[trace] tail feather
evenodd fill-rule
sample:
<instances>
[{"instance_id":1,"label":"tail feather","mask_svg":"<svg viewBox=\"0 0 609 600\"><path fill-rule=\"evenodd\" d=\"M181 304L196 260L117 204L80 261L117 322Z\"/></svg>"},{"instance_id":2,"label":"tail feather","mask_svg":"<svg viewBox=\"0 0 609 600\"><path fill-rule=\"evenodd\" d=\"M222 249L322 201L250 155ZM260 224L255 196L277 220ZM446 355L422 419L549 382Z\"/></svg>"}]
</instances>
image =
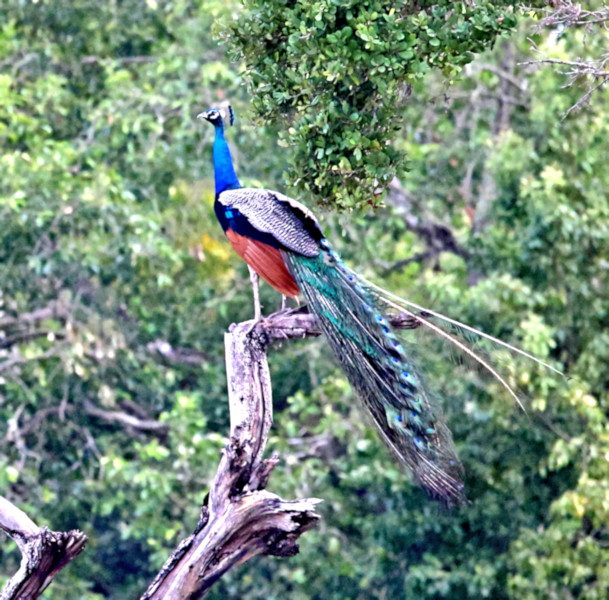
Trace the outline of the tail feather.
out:
<instances>
[{"instance_id":1,"label":"tail feather","mask_svg":"<svg viewBox=\"0 0 609 600\"><path fill-rule=\"evenodd\" d=\"M428 328L441 337L447 340L454 345L465 354L471 358L489 373L508 393L525 412L527 412L521 400L504 378L485 360L465 344L436 325L421 317L419 320L421 324ZM400 308L398 304L389 303L395 308ZM416 317L414 314L407 310L407 315L409 312L411 316Z\"/></svg>"},{"instance_id":2,"label":"tail feather","mask_svg":"<svg viewBox=\"0 0 609 600\"><path fill-rule=\"evenodd\" d=\"M284 251L284 259L304 295L311 310L317 315L322 329L350 382L362 400L385 443L414 474L416 478L430 494L450 504L464 502L463 470L456 453L450 432L445 424L440 409L432 404L423 382L383 313L385 305L358 276L345 266L327 242L323 241L321 255L312 258Z\"/></svg>"},{"instance_id":3,"label":"tail feather","mask_svg":"<svg viewBox=\"0 0 609 600\"><path fill-rule=\"evenodd\" d=\"M365 285L370 288L375 296L385 305L412 314L412 310L422 311L426 317L431 316L435 317L460 329L472 333L493 343L506 348L510 351L525 357L535 362L553 372L565 378L568 378L563 372L529 353L519 348L490 335L482 331L442 314L421 306L417 304L395 295L379 287L367 280L361 278ZM429 323L426 319L414 314L416 320L420 323Z\"/></svg>"}]
</instances>

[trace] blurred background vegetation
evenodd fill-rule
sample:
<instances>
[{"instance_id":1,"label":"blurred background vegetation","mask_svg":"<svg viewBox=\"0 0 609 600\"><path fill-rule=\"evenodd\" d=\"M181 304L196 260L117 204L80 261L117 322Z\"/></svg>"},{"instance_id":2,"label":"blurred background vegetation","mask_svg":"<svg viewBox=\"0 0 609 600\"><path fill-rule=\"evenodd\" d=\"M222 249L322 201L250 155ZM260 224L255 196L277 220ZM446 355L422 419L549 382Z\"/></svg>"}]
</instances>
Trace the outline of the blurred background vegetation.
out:
<instances>
[{"instance_id":1,"label":"blurred background vegetation","mask_svg":"<svg viewBox=\"0 0 609 600\"><path fill-rule=\"evenodd\" d=\"M404 39L387 2L225 2L220 0L12 1L3 3L0 29L0 493L52 529L81 528L91 537L86 551L48 588L45 598L68 600L137 598L177 542L193 530L228 429L222 334L229 324L253 315L246 268L229 248L212 213L211 128L196 124L194 115L219 101L231 100L238 118L229 135L242 182L297 193L285 181L299 185L306 203L355 209L340 213L316 209L325 230L349 264L388 289L518 345L566 371L573 378L568 384L526 360L507 358L500 365L528 401L526 415L491 383L483 382L431 341L417 348L445 408L467 476L469 505L449 512L428 499L395 464L362 418L356 401L321 340L283 347L271 356L276 418L269 447L283 456L268 488L287 497L323 497L321 526L302 537L300 556L287 560L261 558L235 570L218 583L210 598L361 600L366 599L606 599L609 591L609 432L607 426L609 361L609 90L600 88L581 109L564 115L598 81L578 76L570 85L554 65L522 65L539 55L572 62L606 53L609 37L602 30L559 24L537 30L542 14L516 10L507 3L437 2L391 4L403 22ZM7 538L0 551L3 579L16 570L20 556ZM277 294L265 287L262 296L267 313L280 307ZM353 40L326 37L349 26ZM349 48L347 55L332 56L331 48Z\"/></svg>"}]
</instances>

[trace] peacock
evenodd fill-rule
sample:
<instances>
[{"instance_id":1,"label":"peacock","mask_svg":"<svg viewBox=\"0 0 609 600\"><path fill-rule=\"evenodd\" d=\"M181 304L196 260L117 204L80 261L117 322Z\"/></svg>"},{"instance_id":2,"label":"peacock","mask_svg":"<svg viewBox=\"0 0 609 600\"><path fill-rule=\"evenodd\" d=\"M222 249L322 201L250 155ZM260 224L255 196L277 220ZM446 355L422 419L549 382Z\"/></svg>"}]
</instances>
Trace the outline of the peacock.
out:
<instances>
[{"instance_id":1,"label":"peacock","mask_svg":"<svg viewBox=\"0 0 609 600\"><path fill-rule=\"evenodd\" d=\"M388 319L388 309L398 309L458 346L490 371L517 400L516 395L496 371L470 349L428 319L427 315L441 318L485 337L489 336L427 309L421 317L422 307L397 297L374 285L346 266L325 236L313 214L302 204L278 192L262 189L242 187L236 174L225 134L224 117L233 125L234 114L229 106L226 113L220 108L211 108L197 116L214 125L213 159L215 182L215 213L231 245L247 264L253 277L258 274L284 296L297 298L301 292L310 311L315 314L336 358L371 418L381 438L400 461L411 470L416 480L432 496L451 506L465 502L463 468L439 406L432 400L421 374L405 350ZM257 287L254 286L256 319L261 318ZM494 341L536 360L530 355L491 337Z\"/></svg>"}]
</instances>

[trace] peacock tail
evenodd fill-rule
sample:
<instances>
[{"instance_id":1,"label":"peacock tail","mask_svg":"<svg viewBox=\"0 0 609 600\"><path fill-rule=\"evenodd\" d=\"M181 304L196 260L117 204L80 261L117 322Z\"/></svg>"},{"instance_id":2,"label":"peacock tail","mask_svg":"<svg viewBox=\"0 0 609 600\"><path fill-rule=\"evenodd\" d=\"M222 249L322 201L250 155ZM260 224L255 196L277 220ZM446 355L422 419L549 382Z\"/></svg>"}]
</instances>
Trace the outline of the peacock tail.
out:
<instances>
[{"instance_id":1,"label":"peacock tail","mask_svg":"<svg viewBox=\"0 0 609 600\"><path fill-rule=\"evenodd\" d=\"M318 317L321 328L349 380L371 417L382 439L429 493L449 504L464 502L463 471L450 434L439 407L433 404L422 377L401 344L386 317L388 310L397 310L451 344L486 370L519 402L518 396L489 362L435 322L428 320L430 316L460 330L470 332L533 360L562 375L558 370L515 347L440 314L393 295L359 276L344 264L325 238L319 224L309 210L297 201L275 191L242 187L236 174L224 131L223 110L212 108L199 115L215 127L215 137L213 151L216 197L214 206L217 217L232 246L248 265L276 289L288 297L304 293L310 311ZM229 107L228 115L231 125L235 116Z\"/></svg>"},{"instance_id":2,"label":"peacock tail","mask_svg":"<svg viewBox=\"0 0 609 600\"><path fill-rule=\"evenodd\" d=\"M408 467L423 487L433 496L451 505L464 502L463 469L457 456L450 431L444 422L440 408L432 403L423 381L385 316L383 302L366 282L344 264L326 240L320 242L321 251L317 257L307 257L291 252L283 251L283 257L306 299L309 309L318 317L321 328L343 370L371 417L382 439L402 463Z\"/></svg>"}]
</instances>

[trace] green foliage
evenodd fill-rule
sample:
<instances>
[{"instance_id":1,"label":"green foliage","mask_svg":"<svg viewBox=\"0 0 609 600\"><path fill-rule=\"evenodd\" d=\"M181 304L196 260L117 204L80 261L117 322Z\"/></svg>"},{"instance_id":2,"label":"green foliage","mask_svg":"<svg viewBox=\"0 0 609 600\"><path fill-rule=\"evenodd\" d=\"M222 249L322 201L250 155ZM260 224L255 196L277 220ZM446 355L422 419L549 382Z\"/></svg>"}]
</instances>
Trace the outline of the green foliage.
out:
<instances>
[{"instance_id":1,"label":"green foliage","mask_svg":"<svg viewBox=\"0 0 609 600\"><path fill-rule=\"evenodd\" d=\"M217 597L243 590L251 598L494 598L603 598L609 590L606 541L608 465L606 344L607 234L607 170L600 166L607 154L606 92L589 110L563 121L564 111L576 101L583 88L561 89L561 78L549 68L533 73L517 68L530 43L522 37L481 58L442 103L445 82L431 79L414 88L402 144L411 158L411 171L403 183L406 189L387 201L393 207L375 218L346 219L328 235L332 240L345 236L339 251L368 277L379 282L379 271L426 249L408 223L438 218L450 226L458 241L470 251L465 263L462 258L441 253L425 270L412 263L403 272L389 269L385 287L515 343L565 369L575 379L568 384L522 360L498 363L529 404L529 417L517 414L493 384L482 388L441 354L436 366L426 361L426 371L442 394L465 468L471 506L448 515L403 484L403 477L387 462L377 439L362 432L357 407L343 408L344 391L330 376L311 398L296 396L291 402L293 414L282 438L298 434L304 449L290 460L290 475L306 484L306 494L327 486L328 529L303 539L302 554L288 565L257 566L244 577L221 582ZM567 60L582 53L581 37L568 33L560 43L541 47L547 53ZM333 431L313 458L306 452L323 431ZM432 345L418 351L427 360ZM502 71L509 74L512 84L496 75ZM335 452L332 462L322 457Z\"/></svg>"},{"instance_id":2,"label":"green foliage","mask_svg":"<svg viewBox=\"0 0 609 600\"><path fill-rule=\"evenodd\" d=\"M240 303L231 303L232 274L228 250L212 215L213 183L185 185L210 176L208 138L202 140L193 117L223 93L236 89L237 75L223 64L210 34L212 21L225 8L222 2L175 2L164 6L136 1L116 3L12 2L0 25L0 172L0 409L4 426L0 465L3 495L14 500L37 521L59 529L82 527L92 539L87 552L75 566L70 586L52 585L49 598L135 597L170 548L198 519L198 506L219 451L226 424L226 404L218 401L224 391L221 330ZM203 366L174 364L157 351L157 342L172 347L203 347ZM166 425L157 432L121 424L113 414ZM240 141L252 148L251 169L262 152L251 130L244 130ZM216 332L199 325L217 319L222 323ZM3 551L3 568L12 569Z\"/></svg>"},{"instance_id":3,"label":"green foliage","mask_svg":"<svg viewBox=\"0 0 609 600\"><path fill-rule=\"evenodd\" d=\"M264 121L286 123L286 131L281 135L280 144L291 148L290 184L313 194L322 205L344 208L379 206L379 196L396 174L403 174L407 156L393 145L405 121L405 108L412 84L422 80L431 69L439 69L452 80L471 59L515 26L513 2L422 2L375 0L365 2L328 0L289 2L282 0L246 0L243 8L223 30L223 37L237 58L243 62L255 110Z\"/></svg>"},{"instance_id":4,"label":"green foliage","mask_svg":"<svg viewBox=\"0 0 609 600\"><path fill-rule=\"evenodd\" d=\"M321 340L284 346L271 355L276 423L269 446L283 458L268 488L286 497L322 497L323 523L301 539L301 555L288 560L265 558L239 568L218 583L210 598L361 600L389 598L455 599L607 598L608 413L607 336L609 140L606 90L588 110L561 119L582 89L562 89L563 79L549 68L529 71L516 64L528 57L530 27L526 22L517 37L465 67L451 89L438 71L419 77L403 74L402 86L412 79L412 95L405 106L390 84L378 110L388 128L403 124L394 146L410 158L410 171L376 215L324 219L325 232L348 263L382 286L513 342L568 371L575 380L567 385L525 360L507 358L498 365L529 403L526 416L490 382L482 382L428 338L418 339L417 354L443 402L467 476L469 505L451 513L432 503L399 469L362 418L357 402ZM252 316L246 269L230 251L212 214L211 130L198 129L193 115L229 95L239 120L228 133L242 181L276 188L284 165L274 129L249 125L239 77L211 37L212 24L231 7L222 2L14 2L8 4L0 28L0 419L0 481L2 492L40 523L56 529L83 528L92 541L84 553L57 578L44 597L65 600L137 598L178 540L192 531L227 429L222 333L231 322ZM313 65L321 49L344 52L340 44L327 44L313 17L302 24L311 35L288 43L308 50L293 68L301 84L279 77L263 91L274 117L286 113L295 129L323 118L334 135L353 127L326 95L310 108L312 86L340 87L345 78L326 79L329 59L303 79L299 64ZM570 60L607 43L568 32L556 43L535 42L548 54ZM449 78L471 56L436 55L432 43L408 65L426 70L440 62ZM362 66L345 60L341 73L370 73L372 56L396 58L353 35ZM464 252L429 252L427 225L438 221ZM510 12L496 32L490 25L465 42L486 47L513 22ZM16 570L20 555L7 543L0 553L3 579ZM150 430L109 418L116 413L161 426ZM279 306L279 298L266 286L262 291L266 312ZM509 10L495 2L477 6L482 16ZM328 36L339 5L320 14ZM302 105L273 96L288 88L295 97L301 87ZM391 27L386 18L389 8L363 27ZM365 178L379 168L362 149ZM334 151L331 160L354 157L348 148ZM284 7L307 15L312 3ZM233 27L252 18L250 3ZM360 20L368 8L359 2L352 17ZM448 44L451 30L431 29ZM271 56L260 77L277 69ZM406 15L402 27L411 27L418 14ZM474 9L466 2L456 22ZM376 70L375 85L388 73Z\"/></svg>"}]
</instances>

